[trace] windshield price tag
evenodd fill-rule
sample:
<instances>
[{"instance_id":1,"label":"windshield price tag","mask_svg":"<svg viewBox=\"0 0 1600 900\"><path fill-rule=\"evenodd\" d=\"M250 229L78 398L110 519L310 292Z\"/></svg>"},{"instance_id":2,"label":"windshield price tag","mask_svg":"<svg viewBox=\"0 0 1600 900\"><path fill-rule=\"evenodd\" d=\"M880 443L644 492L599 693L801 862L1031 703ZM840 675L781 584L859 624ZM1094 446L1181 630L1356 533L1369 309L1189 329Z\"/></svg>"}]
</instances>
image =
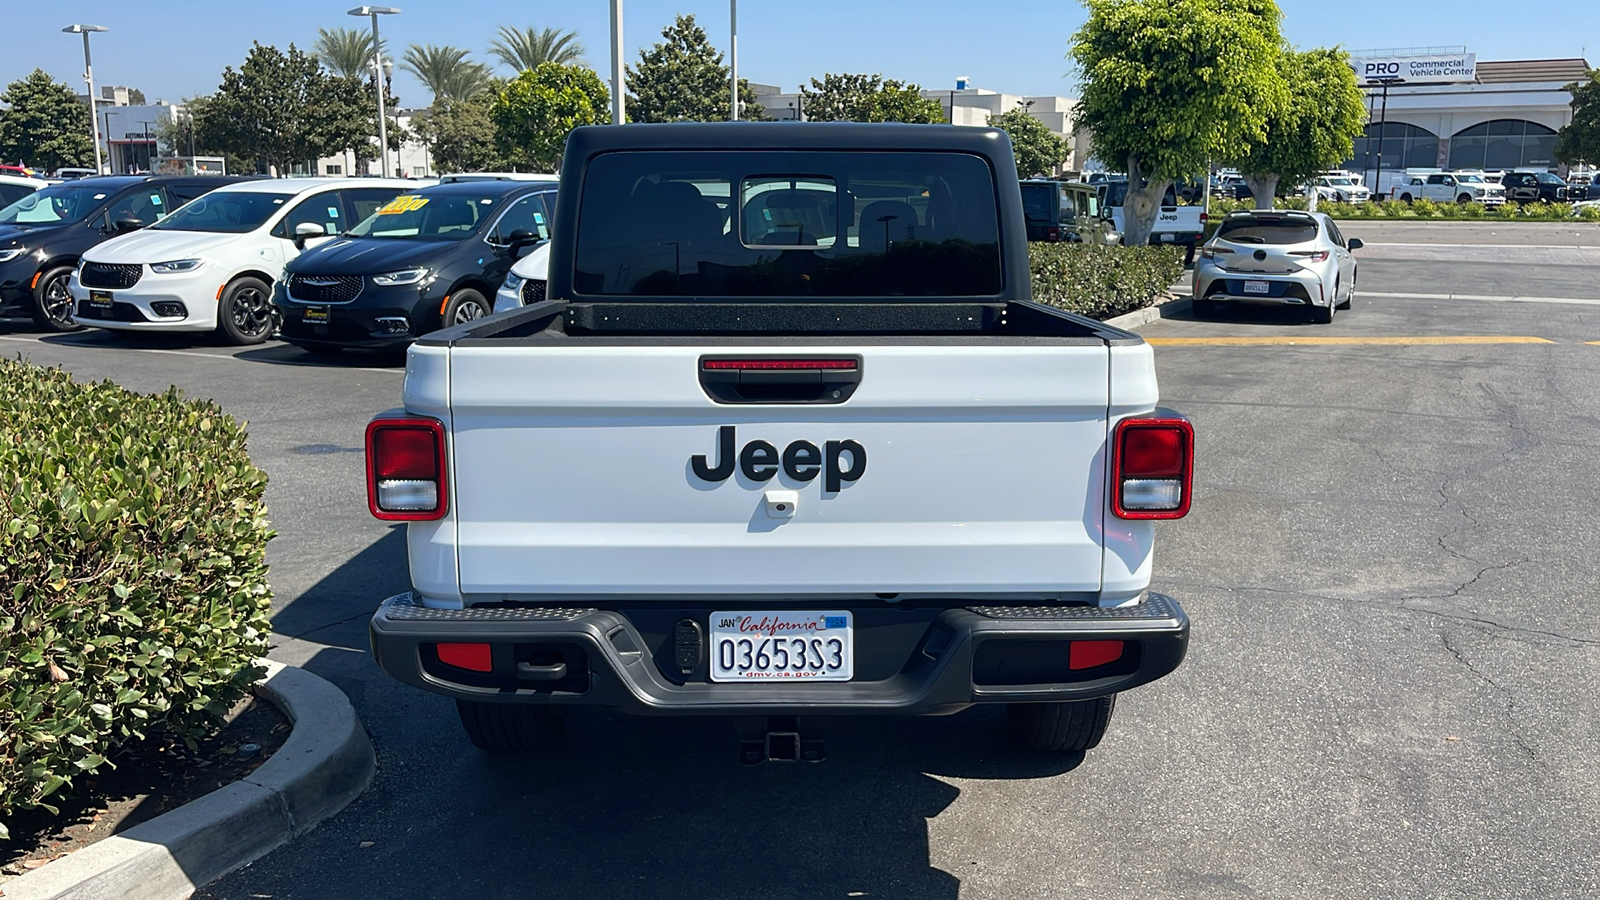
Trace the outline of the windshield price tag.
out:
<instances>
[{"instance_id":1,"label":"windshield price tag","mask_svg":"<svg viewBox=\"0 0 1600 900\"><path fill-rule=\"evenodd\" d=\"M403 195L395 198L377 211L377 215L388 215L399 214L417 210L428 204L430 199L411 195Z\"/></svg>"},{"instance_id":2,"label":"windshield price tag","mask_svg":"<svg viewBox=\"0 0 1600 900\"><path fill-rule=\"evenodd\" d=\"M799 681L850 681L853 676L853 617L849 611L721 611L711 613L710 674L712 682Z\"/></svg>"}]
</instances>

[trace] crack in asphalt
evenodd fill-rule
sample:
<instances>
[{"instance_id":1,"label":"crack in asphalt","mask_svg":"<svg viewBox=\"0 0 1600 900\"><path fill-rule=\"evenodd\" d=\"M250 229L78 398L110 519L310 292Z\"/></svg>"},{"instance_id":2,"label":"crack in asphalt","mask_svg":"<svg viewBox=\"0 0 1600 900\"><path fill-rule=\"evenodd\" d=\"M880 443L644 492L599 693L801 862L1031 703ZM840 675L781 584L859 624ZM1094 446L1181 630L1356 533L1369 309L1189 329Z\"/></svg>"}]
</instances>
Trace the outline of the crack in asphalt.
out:
<instances>
[{"instance_id":1,"label":"crack in asphalt","mask_svg":"<svg viewBox=\"0 0 1600 900\"><path fill-rule=\"evenodd\" d=\"M1505 696L1505 713L1510 726L1507 730L1513 742L1527 756L1530 761L1543 763L1533 747L1526 742L1518 725L1516 715L1516 698L1511 689L1502 686L1485 673L1481 671L1458 649L1451 642L1447 634L1441 631L1439 637L1444 648L1473 675L1495 691Z\"/></svg>"},{"instance_id":2,"label":"crack in asphalt","mask_svg":"<svg viewBox=\"0 0 1600 900\"><path fill-rule=\"evenodd\" d=\"M373 611L365 611L347 617L311 628L297 633L285 632L274 629L274 634L298 640L305 640L310 635L360 619L369 618L373 615Z\"/></svg>"}]
</instances>

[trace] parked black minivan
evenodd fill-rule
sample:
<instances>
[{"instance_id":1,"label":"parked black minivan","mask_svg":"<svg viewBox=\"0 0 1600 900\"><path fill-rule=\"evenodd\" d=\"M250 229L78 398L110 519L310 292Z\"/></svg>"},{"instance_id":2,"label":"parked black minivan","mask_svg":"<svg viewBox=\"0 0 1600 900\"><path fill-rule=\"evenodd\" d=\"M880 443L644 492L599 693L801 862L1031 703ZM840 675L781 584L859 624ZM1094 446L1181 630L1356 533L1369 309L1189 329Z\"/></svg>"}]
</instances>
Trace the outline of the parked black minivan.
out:
<instances>
[{"instance_id":1,"label":"parked black minivan","mask_svg":"<svg viewBox=\"0 0 1600 900\"><path fill-rule=\"evenodd\" d=\"M315 352L332 352L343 348L400 349L425 333L492 313L494 294L519 255L547 238L558 183L551 181L473 181L439 184L397 198L338 238L306 252L290 262L274 287L273 303L281 319L280 339Z\"/></svg>"},{"instance_id":2,"label":"parked black minivan","mask_svg":"<svg viewBox=\"0 0 1600 900\"><path fill-rule=\"evenodd\" d=\"M56 331L75 331L68 281L82 254L104 240L152 224L191 200L221 186L245 179L225 176L101 176L50 185L25 196L0 209L0 316L26 310L38 325Z\"/></svg>"}]
</instances>

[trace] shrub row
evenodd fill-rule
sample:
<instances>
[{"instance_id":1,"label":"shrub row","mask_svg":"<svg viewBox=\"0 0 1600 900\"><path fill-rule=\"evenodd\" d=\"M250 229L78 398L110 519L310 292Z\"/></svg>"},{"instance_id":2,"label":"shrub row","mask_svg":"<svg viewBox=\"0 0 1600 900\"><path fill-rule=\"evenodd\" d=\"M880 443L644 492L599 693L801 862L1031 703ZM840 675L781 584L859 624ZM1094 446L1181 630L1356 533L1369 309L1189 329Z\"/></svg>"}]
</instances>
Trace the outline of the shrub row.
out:
<instances>
[{"instance_id":1,"label":"shrub row","mask_svg":"<svg viewBox=\"0 0 1600 900\"><path fill-rule=\"evenodd\" d=\"M267 476L248 460L244 427L209 402L185 400L175 388L161 395L139 395L108 382L79 384L61 371L0 359L0 837L6 836L5 821L16 811L51 806L48 799L71 788L76 778L105 766L107 753L120 743L161 728L191 741L211 729L261 674L251 664L267 650L269 600L265 547L272 536L263 500Z\"/></svg>"},{"instance_id":2,"label":"shrub row","mask_svg":"<svg viewBox=\"0 0 1600 900\"><path fill-rule=\"evenodd\" d=\"M1572 221L1600 222L1600 207L1541 202L1524 204L1510 203L1490 207L1479 203L1444 203L1423 199L1409 203L1385 198L1360 205L1327 201L1318 202L1318 211L1337 219L1434 219ZM1234 210L1253 208L1253 201L1220 200L1213 200L1209 208L1211 217L1218 218ZM1306 198L1278 198L1276 208L1305 210L1307 206Z\"/></svg>"},{"instance_id":3,"label":"shrub row","mask_svg":"<svg viewBox=\"0 0 1600 900\"><path fill-rule=\"evenodd\" d=\"M1145 307L1157 302L1184 271L1181 249L1155 246L1107 246L1103 245L1035 242L1029 244L1033 300L1102 320Z\"/></svg>"}]
</instances>

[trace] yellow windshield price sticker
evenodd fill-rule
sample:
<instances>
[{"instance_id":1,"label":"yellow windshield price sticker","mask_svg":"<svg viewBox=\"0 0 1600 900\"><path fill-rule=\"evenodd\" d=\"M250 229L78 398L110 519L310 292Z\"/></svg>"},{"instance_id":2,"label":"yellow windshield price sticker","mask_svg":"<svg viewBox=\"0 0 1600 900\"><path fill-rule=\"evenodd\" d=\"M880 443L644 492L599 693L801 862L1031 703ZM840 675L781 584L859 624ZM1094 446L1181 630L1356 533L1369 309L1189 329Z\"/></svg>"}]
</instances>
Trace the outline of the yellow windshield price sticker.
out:
<instances>
[{"instance_id":1,"label":"yellow windshield price sticker","mask_svg":"<svg viewBox=\"0 0 1600 900\"><path fill-rule=\"evenodd\" d=\"M428 203L430 199L414 196L399 196L376 212L380 215L388 215L404 213L420 209Z\"/></svg>"}]
</instances>

